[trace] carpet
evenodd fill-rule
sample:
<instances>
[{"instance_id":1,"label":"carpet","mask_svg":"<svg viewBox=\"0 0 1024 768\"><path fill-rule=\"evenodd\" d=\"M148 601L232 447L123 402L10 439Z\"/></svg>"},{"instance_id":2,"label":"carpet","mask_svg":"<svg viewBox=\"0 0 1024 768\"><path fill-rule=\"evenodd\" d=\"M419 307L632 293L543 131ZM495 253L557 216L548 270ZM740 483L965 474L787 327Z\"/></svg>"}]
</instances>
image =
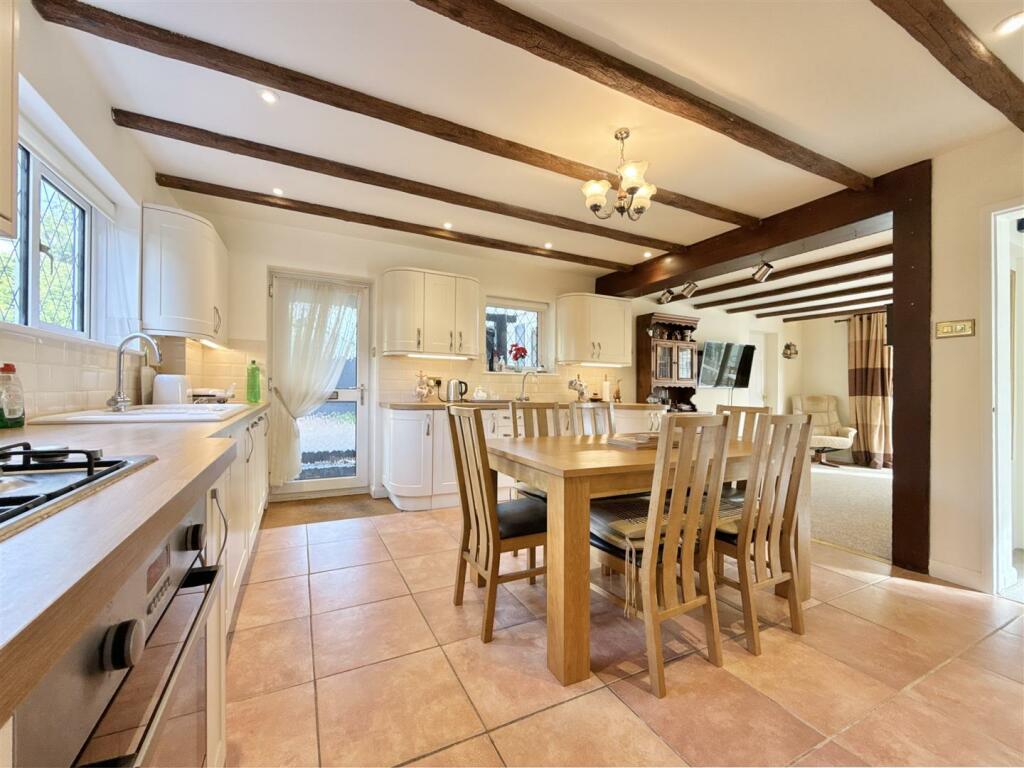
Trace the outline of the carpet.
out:
<instances>
[{"instance_id":1,"label":"carpet","mask_svg":"<svg viewBox=\"0 0 1024 768\"><path fill-rule=\"evenodd\" d=\"M849 466L834 468L812 465L811 484L811 536L815 539L891 561L892 501L892 471Z\"/></svg>"}]
</instances>

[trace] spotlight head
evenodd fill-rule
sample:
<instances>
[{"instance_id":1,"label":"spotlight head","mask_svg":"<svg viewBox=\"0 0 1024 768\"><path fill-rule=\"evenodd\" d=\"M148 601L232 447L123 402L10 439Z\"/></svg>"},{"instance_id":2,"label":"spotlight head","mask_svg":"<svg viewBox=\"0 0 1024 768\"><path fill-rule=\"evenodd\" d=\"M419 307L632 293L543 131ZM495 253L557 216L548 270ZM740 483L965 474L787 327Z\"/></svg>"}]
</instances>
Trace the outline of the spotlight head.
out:
<instances>
[{"instance_id":1,"label":"spotlight head","mask_svg":"<svg viewBox=\"0 0 1024 768\"><path fill-rule=\"evenodd\" d=\"M671 289L666 289L657 299L657 303L663 305L669 303L672 299L676 293Z\"/></svg>"},{"instance_id":2,"label":"spotlight head","mask_svg":"<svg viewBox=\"0 0 1024 768\"><path fill-rule=\"evenodd\" d=\"M692 281L687 281L680 289L680 293L683 297L688 299L692 297L698 289L698 284Z\"/></svg>"},{"instance_id":3,"label":"spotlight head","mask_svg":"<svg viewBox=\"0 0 1024 768\"><path fill-rule=\"evenodd\" d=\"M774 269L773 265L767 262L761 262L754 270L752 276L753 280L759 283L764 283Z\"/></svg>"}]
</instances>

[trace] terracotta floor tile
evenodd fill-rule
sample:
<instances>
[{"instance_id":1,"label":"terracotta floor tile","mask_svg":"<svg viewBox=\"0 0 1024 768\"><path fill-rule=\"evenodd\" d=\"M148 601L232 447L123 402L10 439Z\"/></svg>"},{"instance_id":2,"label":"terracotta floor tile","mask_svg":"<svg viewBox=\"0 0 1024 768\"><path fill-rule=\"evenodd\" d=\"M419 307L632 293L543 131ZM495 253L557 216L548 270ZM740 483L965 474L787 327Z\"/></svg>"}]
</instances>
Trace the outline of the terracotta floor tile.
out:
<instances>
[{"instance_id":1,"label":"terracotta floor tile","mask_svg":"<svg viewBox=\"0 0 1024 768\"><path fill-rule=\"evenodd\" d=\"M502 768L504 764L494 747L489 736L484 735L475 737L407 764L412 768Z\"/></svg>"},{"instance_id":2,"label":"terracotta floor tile","mask_svg":"<svg viewBox=\"0 0 1024 768\"><path fill-rule=\"evenodd\" d=\"M284 579L246 585L242 594L242 600L235 626L236 631L310 615L308 581L306 575Z\"/></svg>"},{"instance_id":3,"label":"terracotta floor tile","mask_svg":"<svg viewBox=\"0 0 1024 768\"><path fill-rule=\"evenodd\" d=\"M826 602L843 594L847 593L864 586L865 582L824 567L812 565L811 576L811 596L819 601Z\"/></svg>"},{"instance_id":4,"label":"terracotta floor tile","mask_svg":"<svg viewBox=\"0 0 1024 768\"><path fill-rule=\"evenodd\" d=\"M276 690L287 688L313 680L312 648L309 618L304 617L293 620L235 632L232 636L227 665L227 695L229 702Z\"/></svg>"},{"instance_id":5,"label":"terracotta floor tile","mask_svg":"<svg viewBox=\"0 0 1024 768\"><path fill-rule=\"evenodd\" d=\"M651 694L646 676L640 675L611 684L611 690L622 700L691 765L749 766L754 765L786 765L819 743L823 737L769 698L748 685L725 669L713 666L700 656L691 655L666 665L667 696L659 700Z\"/></svg>"},{"instance_id":6,"label":"terracotta floor tile","mask_svg":"<svg viewBox=\"0 0 1024 768\"><path fill-rule=\"evenodd\" d=\"M608 690L599 690L545 710L492 732L491 736L507 766L675 766L684 765L679 756L636 715Z\"/></svg>"},{"instance_id":7,"label":"terracotta floor tile","mask_svg":"<svg viewBox=\"0 0 1024 768\"><path fill-rule=\"evenodd\" d=\"M835 737L835 741L845 748L862 757L871 765L968 766L982 765L999 766L1019 766L1024 755L956 720L949 719L933 707L907 694L900 694L873 712L866 718Z\"/></svg>"},{"instance_id":8,"label":"terracotta floor tile","mask_svg":"<svg viewBox=\"0 0 1024 768\"><path fill-rule=\"evenodd\" d=\"M532 585L526 580L521 580L509 582L504 585L512 595L532 613L536 618L542 618L546 615L547 605L547 595L544 585L544 577L538 577L536 584Z\"/></svg>"},{"instance_id":9,"label":"terracotta floor tile","mask_svg":"<svg viewBox=\"0 0 1024 768\"><path fill-rule=\"evenodd\" d=\"M759 589L754 592L759 624L779 624L785 626L790 626L788 599L775 595L773 589ZM718 584L716 588L716 594L720 602L725 602L738 610L742 611L742 597L740 591L725 584ZM813 597L802 603L805 611L820 603L817 599Z\"/></svg>"},{"instance_id":10,"label":"terracotta floor tile","mask_svg":"<svg viewBox=\"0 0 1024 768\"><path fill-rule=\"evenodd\" d=\"M371 519L379 533L409 531L419 528L432 526L436 524L435 511L422 511L420 512L396 512L395 514L378 516Z\"/></svg>"},{"instance_id":11,"label":"terracotta floor tile","mask_svg":"<svg viewBox=\"0 0 1024 768\"><path fill-rule=\"evenodd\" d=\"M309 544L317 544L353 538L360 538L375 535L377 531L376 527L373 523L373 518L351 518L353 519L333 520L307 524L307 536Z\"/></svg>"},{"instance_id":12,"label":"terracotta floor tile","mask_svg":"<svg viewBox=\"0 0 1024 768\"><path fill-rule=\"evenodd\" d=\"M831 735L858 720L883 701L895 695L896 690L800 642L795 634L779 628L773 628L761 633L762 655L754 656L734 641L726 645L725 666L730 672L777 702L825 735Z\"/></svg>"},{"instance_id":13,"label":"terracotta floor tile","mask_svg":"<svg viewBox=\"0 0 1024 768\"><path fill-rule=\"evenodd\" d=\"M309 549L309 567L311 573L384 561L390 559L388 551L377 535L368 537L354 538L319 544L310 544Z\"/></svg>"},{"instance_id":14,"label":"terracotta floor tile","mask_svg":"<svg viewBox=\"0 0 1024 768\"><path fill-rule=\"evenodd\" d=\"M227 704L227 766L292 766L303 767L319 765L316 722L316 705L313 683L303 685Z\"/></svg>"},{"instance_id":15,"label":"terracotta floor tile","mask_svg":"<svg viewBox=\"0 0 1024 768\"><path fill-rule=\"evenodd\" d=\"M323 765L338 766L394 765L434 751L482 732L482 725L440 649L435 648L321 679L317 683L318 716Z\"/></svg>"},{"instance_id":16,"label":"terracotta floor tile","mask_svg":"<svg viewBox=\"0 0 1024 768\"><path fill-rule=\"evenodd\" d=\"M448 533L442 526L436 525L426 526L409 531L384 531L380 533L380 537L389 551L392 557L397 559L458 548L460 542Z\"/></svg>"},{"instance_id":17,"label":"terracotta floor tile","mask_svg":"<svg viewBox=\"0 0 1024 768\"><path fill-rule=\"evenodd\" d=\"M306 546L256 551L254 556L252 566L248 575L247 583L253 583L303 575L308 572L307 550Z\"/></svg>"},{"instance_id":18,"label":"terracotta floor tile","mask_svg":"<svg viewBox=\"0 0 1024 768\"><path fill-rule=\"evenodd\" d=\"M403 595L409 592L401 575L393 562L386 561L371 564L315 573L309 576L312 612L316 614Z\"/></svg>"},{"instance_id":19,"label":"terracotta floor tile","mask_svg":"<svg viewBox=\"0 0 1024 768\"><path fill-rule=\"evenodd\" d=\"M313 649L317 679L323 677L435 646L436 641L415 603L409 595L313 616Z\"/></svg>"},{"instance_id":20,"label":"terracotta floor tile","mask_svg":"<svg viewBox=\"0 0 1024 768\"><path fill-rule=\"evenodd\" d=\"M948 659L948 653L833 606L824 603L805 612L805 634L798 637L802 642L892 687L900 689Z\"/></svg>"},{"instance_id":21,"label":"terracotta floor tile","mask_svg":"<svg viewBox=\"0 0 1024 768\"><path fill-rule=\"evenodd\" d=\"M894 577L878 583L877 586L920 601L937 608L971 620L991 628L1002 626L1011 620L1024 614L1024 605L990 595L960 587L941 585L915 579Z\"/></svg>"},{"instance_id":22,"label":"terracotta floor tile","mask_svg":"<svg viewBox=\"0 0 1024 768\"><path fill-rule=\"evenodd\" d=\"M1001 629L986 638L963 654L960 659L1024 684L1024 638Z\"/></svg>"},{"instance_id":23,"label":"terracotta floor tile","mask_svg":"<svg viewBox=\"0 0 1024 768\"><path fill-rule=\"evenodd\" d=\"M859 581L870 583L876 582L891 575L894 567L887 563L867 557L836 547L816 541L811 542L811 559L813 564L824 567Z\"/></svg>"},{"instance_id":24,"label":"terracotta floor tile","mask_svg":"<svg viewBox=\"0 0 1024 768\"><path fill-rule=\"evenodd\" d=\"M495 632L491 643L483 644L477 636L444 646L444 651L487 727L491 728L576 696L601 685L596 676L571 686L561 686L546 666L546 628L543 622L535 621Z\"/></svg>"},{"instance_id":25,"label":"terracotta floor tile","mask_svg":"<svg viewBox=\"0 0 1024 768\"><path fill-rule=\"evenodd\" d=\"M1024 685L960 660L955 659L909 689L909 695L930 705L958 723L998 740L1017 751L1024 752Z\"/></svg>"},{"instance_id":26,"label":"terracotta floor tile","mask_svg":"<svg viewBox=\"0 0 1024 768\"><path fill-rule=\"evenodd\" d=\"M446 526L456 526L461 527L463 520L460 506L430 511L429 515L432 519L439 524Z\"/></svg>"},{"instance_id":27,"label":"terracotta floor tile","mask_svg":"<svg viewBox=\"0 0 1024 768\"><path fill-rule=\"evenodd\" d=\"M294 525L280 528L262 528L259 533L256 550L258 552L306 545L306 525Z\"/></svg>"},{"instance_id":28,"label":"terracotta floor tile","mask_svg":"<svg viewBox=\"0 0 1024 768\"><path fill-rule=\"evenodd\" d=\"M439 642L445 644L481 634L485 591L467 584L461 606L452 605L453 587L446 587L414 594L415 599ZM499 585L498 589L494 625L496 629L532 621L535 616L508 592L504 585Z\"/></svg>"},{"instance_id":29,"label":"terracotta floor tile","mask_svg":"<svg viewBox=\"0 0 1024 768\"><path fill-rule=\"evenodd\" d=\"M961 651L983 638L990 630L986 626L936 608L920 600L892 590L883 589L876 584L844 595L831 601L832 605L915 639L932 649L943 651L950 655Z\"/></svg>"},{"instance_id":30,"label":"terracotta floor tile","mask_svg":"<svg viewBox=\"0 0 1024 768\"><path fill-rule=\"evenodd\" d=\"M411 591L415 593L437 589L446 586L454 586L457 562L457 550L451 550L395 560L395 563Z\"/></svg>"},{"instance_id":31,"label":"terracotta floor tile","mask_svg":"<svg viewBox=\"0 0 1024 768\"><path fill-rule=\"evenodd\" d=\"M830 767L865 766L865 761L833 741L829 741L825 744L816 748L792 765L798 766L819 767L823 768Z\"/></svg>"},{"instance_id":32,"label":"terracotta floor tile","mask_svg":"<svg viewBox=\"0 0 1024 768\"><path fill-rule=\"evenodd\" d=\"M1024 617L1019 617L1002 628L1005 631L1018 636L1024 636Z\"/></svg>"}]
</instances>

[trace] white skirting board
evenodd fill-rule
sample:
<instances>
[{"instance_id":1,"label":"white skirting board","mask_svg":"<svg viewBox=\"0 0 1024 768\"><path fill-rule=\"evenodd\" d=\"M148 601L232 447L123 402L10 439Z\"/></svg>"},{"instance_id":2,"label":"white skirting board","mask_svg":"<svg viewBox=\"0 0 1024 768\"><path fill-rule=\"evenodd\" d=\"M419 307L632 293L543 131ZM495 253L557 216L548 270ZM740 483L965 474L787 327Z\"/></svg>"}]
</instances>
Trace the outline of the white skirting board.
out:
<instances>
[{"instance_id":1,"label":"white skirting board","mask_svg":"<svg viewBox=\"0 0 1024 768\"><path fill-rule=\"evenodd\" d=\"M992 593L992 586L987 584L983 573L940 561L929 560L929 575L944 580L972 589L987 593Z\"/></svg>"}]
</instances>

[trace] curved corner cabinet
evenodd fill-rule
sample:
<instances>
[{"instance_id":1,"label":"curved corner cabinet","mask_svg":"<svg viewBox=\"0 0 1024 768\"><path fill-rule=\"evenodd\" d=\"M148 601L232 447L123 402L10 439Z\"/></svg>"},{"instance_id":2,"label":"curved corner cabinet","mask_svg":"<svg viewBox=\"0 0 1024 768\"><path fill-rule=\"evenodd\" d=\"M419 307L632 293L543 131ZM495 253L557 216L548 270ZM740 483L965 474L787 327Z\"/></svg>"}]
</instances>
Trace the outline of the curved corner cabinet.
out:
<instances>
[{"instance_id":1,"label":"curved corner cabinet","mask_svg":"<svg viewBox=\"0 0 1024 768\"><path fill-rule=\"evenodd\" d=\"M381 328L381 350L384 355L416 353L477 358L480 353L481 304L479 280L452 274L408 268L397 268L384 271L380 280Z\"/></svg>"},{"instance_id":2,"label":"curved corner cabinet","mask_svg":"<svg viewBox=\"0 0 1024 768\"><path fill-rule=\"evenodd\" d=\"M143 209L142 242L142 327L147 332L159 335L209 339L221 344L227 344L228 278L228 252L212 224L203 218L189 212L168 207L147 205Z\"/></svg>"},{"instance_id":3,"label":"curved corner cabinet","mask_svg":"<svg viewBox=\"0 0 1024 768\"><path fill-rule=\"evenodd\" d=\"M632 365L632 321L631 300L583 293L572 293L559 296L557 300L556 325L556 355L558 364L577 364L597 366L623 367Z\"/></svg>"}]
</instances>

